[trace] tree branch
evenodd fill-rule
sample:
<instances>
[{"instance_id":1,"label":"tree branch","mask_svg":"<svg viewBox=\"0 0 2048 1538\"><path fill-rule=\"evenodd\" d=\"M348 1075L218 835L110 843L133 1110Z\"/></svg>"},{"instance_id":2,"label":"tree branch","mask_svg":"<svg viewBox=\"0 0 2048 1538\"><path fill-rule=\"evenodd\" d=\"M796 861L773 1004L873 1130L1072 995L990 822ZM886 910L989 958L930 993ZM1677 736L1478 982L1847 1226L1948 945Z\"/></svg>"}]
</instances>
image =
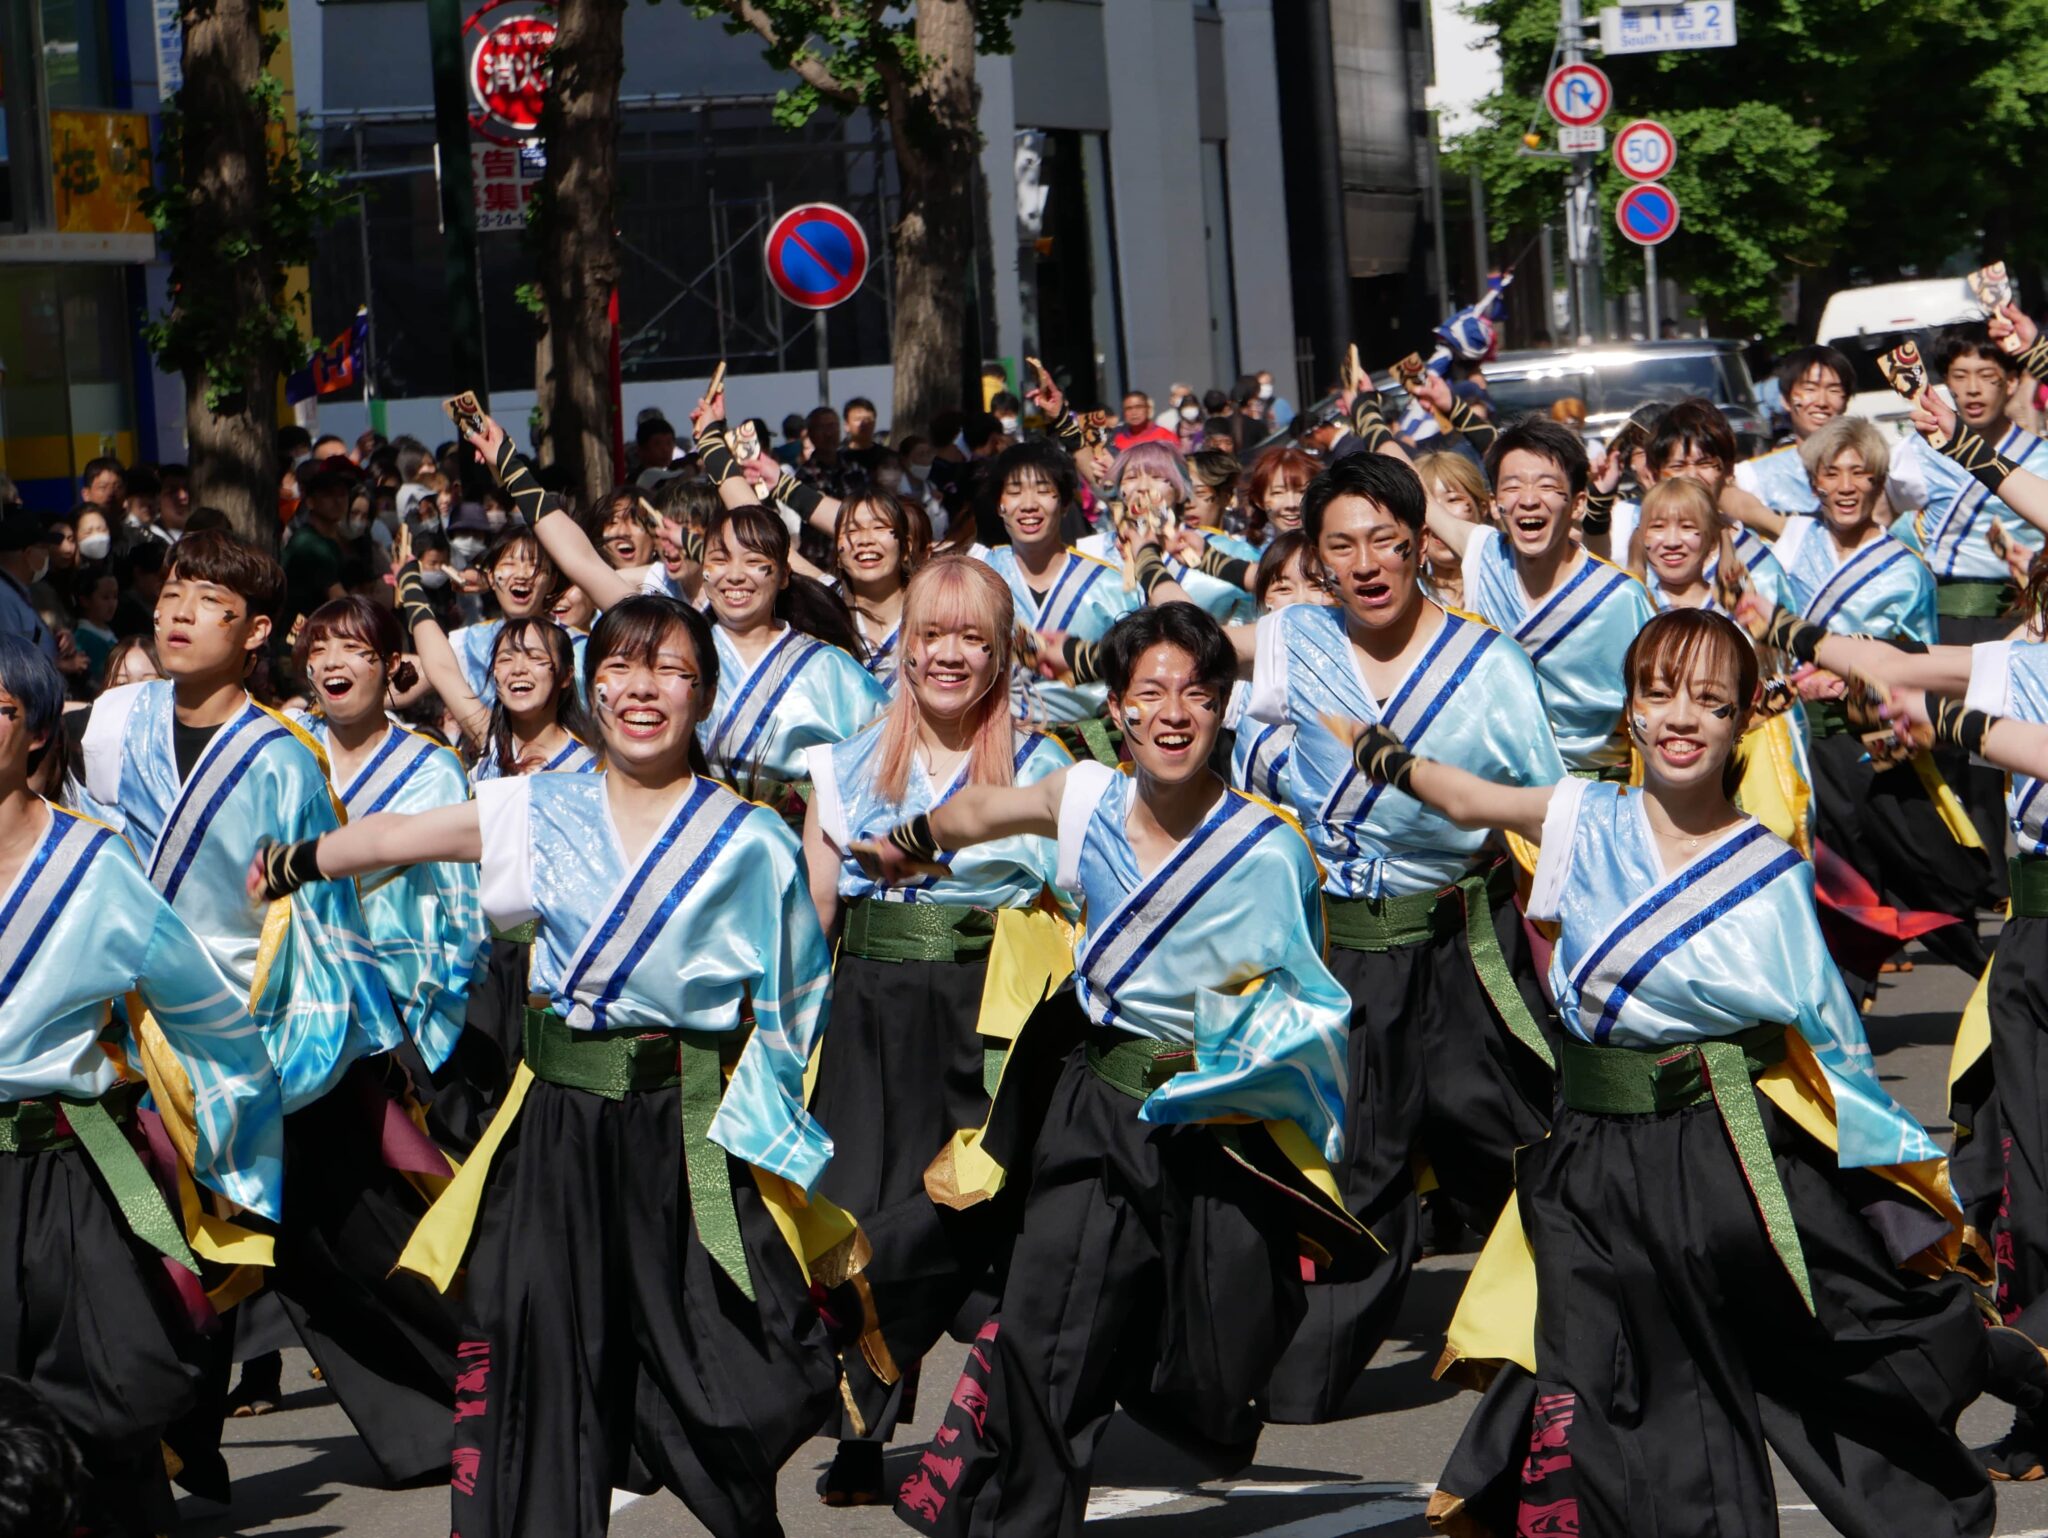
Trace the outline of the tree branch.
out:
<instances>
[{"instance_id":1,"label":"tree branch","mask_svg":"<svg viewBox=\"0 0 2048 1538\"><path fill-rule=\"evenodd\" d=\"M789 65L804 81L822 94L847 106L859 106L859 95L839 80L823 59L795 49ZM773 48L781 49L784 45L771 16L752 0L716 0L717 4L755 31Z\"/></svg>"}]
</instances>

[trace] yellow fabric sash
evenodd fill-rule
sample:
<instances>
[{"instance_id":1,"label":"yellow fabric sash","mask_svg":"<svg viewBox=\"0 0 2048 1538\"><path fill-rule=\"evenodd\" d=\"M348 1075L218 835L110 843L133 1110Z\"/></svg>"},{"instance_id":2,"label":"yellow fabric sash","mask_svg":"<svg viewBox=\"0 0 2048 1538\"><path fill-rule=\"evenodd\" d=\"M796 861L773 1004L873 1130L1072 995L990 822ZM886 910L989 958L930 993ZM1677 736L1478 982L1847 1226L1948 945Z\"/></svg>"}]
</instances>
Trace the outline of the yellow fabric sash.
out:
<instances>
[{"instance_id":1,"label":"yellow fabric sash","mask_svg":"<svg viewBox=\"0 0 2048 1538\"><path fill-rule=\"evenodd\" d=\"M996 934L988 956L977 1033L1001 1046L1002 1062L990 1087L991 1112L1016 1041L1031 1013L1072 973L1072 930L1060 916L1042 907L998 911ZM1003 1187L1007 1171L986 1149L987 1122L982 1127L958 1130L928 1167L924 1179L927 1194L939 1205L966 1208L994 1197Z\"/></svg>"},{"instance_id":2,"label":"yellow fabric sash","mask_svg":"<svg viewBox=\"0 0 2048 1538\"><path fill-rule=\"evenodd\" d=\"M1435 1374L1480 1386L1499 1362L1514 1362L1533 1374L1537 1371L1535 1344L1537 1277L1534 1253L1521 1224L1518 1201L1508 1201L1473 1270L1453 1318ZM1756 1090L1805 1132L1831 1150L1838 1149L1835 1109L1823 1072L1805 1040L1789 1029L1785 1038L1786 1058L1755 1079ZM1934 1249L1907 1262L1905 1269L1932 1273L1957 1267L1965 1241L1963 1216L1949 1188L1946 1158L1875 1168L1871 1171L1949 1220L1950 1234Z\"/></svg>"},{"instance_id":3,"label":"yellow fabric sash","mask_svg":"<svg viewBox=\"0 0 2048 1538\"><path fill-rule=\"evenodd\" d=\"M443 1293L452 1284L467 1254L491 1167L536 1078L523 1061L487 1130L416 1227L393 1269L417 1274ZM809 1196L783 1177L747 1165L775 1223L809 1282L832 1287L863 1268L871 1252L855 1218L821 1196Z\"/></svg>"},{"instance_id":4,"label":"yellow fabric sash","mask_svg":"<svg viewBox=\"0 0 2048 1538\"><path fill-rule=\"evenodd\" d=\"M1780 714L1749 730L1736 747L1742 776L1734 799L1740 808L1794 847L1805 859L1812 859L1810 832L1811 788L1799 771L1793 739L1793 723L1788 715Z\"/></svg>"},{"instance_id":5,"label":"yellow fabric sash","mask_svg":"<svg viewBox=\"0 0 2048 1538\"><path fill-rule=\"evenodd\" d=\"M1947 1081L1952 1105L1956 1087L1966 1072L1990 1052L1991 1044L1991 1026L1988 1008L1988 993L1992 972L1996 965L1995 957L1978 981L1961 1017L1948 1068ZM1969 1130L1958 1126L1958 1134Z\"/></svg>"}]
</instances>

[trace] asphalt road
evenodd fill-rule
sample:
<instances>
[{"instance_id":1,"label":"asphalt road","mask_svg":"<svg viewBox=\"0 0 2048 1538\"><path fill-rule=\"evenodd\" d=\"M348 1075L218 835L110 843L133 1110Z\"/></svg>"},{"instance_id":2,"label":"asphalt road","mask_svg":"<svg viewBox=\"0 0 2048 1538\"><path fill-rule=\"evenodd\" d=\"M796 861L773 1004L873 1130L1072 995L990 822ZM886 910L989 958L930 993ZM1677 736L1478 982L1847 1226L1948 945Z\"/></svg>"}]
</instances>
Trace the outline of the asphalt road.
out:
<instances>
[{"instance_id":1,"label":"asphalt road","mask_svg":"<svg viewBox=\"0 0 2048 1538\"><path fill-rule=\"evenodd\" d=\"M1476 1398L1430 1381L1443 1327L1462 1286L1469 1256L1427 1261L1411 1288L1397 1334L1381 1351L1353 1398L1358 1417L1329 1426L1269 1428L1256 1466L1234 1482L1204 1484L1174 1451L1122 1421L1113 1424L1098 1457L1090 1529L1110 1538L1336 1538L1369 1531L1379 1538L1419 1538L1428 1531L1421 1515L1434 1478ZM318 1538L342 1533L373 1538L422 1538L447 1531L447 1498L441 1487L388 1493L370 1488L371 1467L327 1389L309 1377L303 1353L287 1356L284 1403L275 1415L231 1423L228 1456L237 1486L231 1509L190 1498L181 1503L181 1538ZM1959 973L1923 963L1912 973L1891 978L1867 1024L1881 1072L1894 1093L1938 1134L1945 1134L1944 1076L1950 1040L1968 989ZM889 1538L907 1531L883 1508L827 1511L814 1494L833 1447L814 1439L785 1467L781 1481L783 1521L792 1538ZM677 1501L663 1493L643 1500L620 1495L611 1531L622 1538L704 1534ZM928 1363L916 1434L905 1433L889 1462L892 1475L907 1471L945 1398L963 1349L949 1346ZM1998 1534L2048 1538L2048 1483L2000 1487ZM1833 1532L1780 1471L1781 1530L1792 1538ZM1973 1445L1994 1440L2010 1422L2006 1407L1986 1400L1966 1414L1962 1430Z\"/></svg>"}]
</instances>

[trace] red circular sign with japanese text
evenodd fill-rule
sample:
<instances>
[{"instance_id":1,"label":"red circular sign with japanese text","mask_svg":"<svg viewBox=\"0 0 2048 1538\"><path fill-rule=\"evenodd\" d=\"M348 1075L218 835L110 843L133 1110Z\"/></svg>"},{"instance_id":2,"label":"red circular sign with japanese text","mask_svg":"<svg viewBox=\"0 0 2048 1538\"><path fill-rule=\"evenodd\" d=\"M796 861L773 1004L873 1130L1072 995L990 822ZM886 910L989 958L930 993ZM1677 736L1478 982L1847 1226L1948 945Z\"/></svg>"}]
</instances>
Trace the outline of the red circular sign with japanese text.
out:
<instances>
[{"instance_id":1,"label":"red circular sign with japanese text","mask_svg":"<svg viewBox=\"0 0 2048 1538\"><path fill-rule=\"evenodd\" d=\"M490 17L506 3L502 0L473 14L464 27L470 41L469 88L479 113L472 118L473 125L490 137L499 138L492 130L524 138L538 133L547 80L547 56L555 41L557 28L553 17L528 10Z\"/></svg>"}]
</instances>

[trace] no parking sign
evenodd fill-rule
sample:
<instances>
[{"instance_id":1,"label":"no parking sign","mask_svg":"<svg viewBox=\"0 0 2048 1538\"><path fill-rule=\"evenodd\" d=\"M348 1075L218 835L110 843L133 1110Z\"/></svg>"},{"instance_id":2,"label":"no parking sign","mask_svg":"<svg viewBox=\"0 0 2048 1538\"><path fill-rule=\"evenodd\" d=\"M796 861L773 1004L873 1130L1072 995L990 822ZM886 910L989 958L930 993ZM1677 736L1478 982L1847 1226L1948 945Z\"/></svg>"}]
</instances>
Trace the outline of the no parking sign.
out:
<instances>
[{"instance_id":1,"label":"no parking sign","mask_svg":"<svg viewBox=\"0 0 2048 1538\"><path fill-rule=\"evenodd\" d=\"M843 209L824 203L807 203L788 210L774 222L764 242L764 261L769 281L787 302L808 309L824 311L845 302L859 289L869 266L869 250L866 236L857 221Z\"/></svg>"}]
</instances>

